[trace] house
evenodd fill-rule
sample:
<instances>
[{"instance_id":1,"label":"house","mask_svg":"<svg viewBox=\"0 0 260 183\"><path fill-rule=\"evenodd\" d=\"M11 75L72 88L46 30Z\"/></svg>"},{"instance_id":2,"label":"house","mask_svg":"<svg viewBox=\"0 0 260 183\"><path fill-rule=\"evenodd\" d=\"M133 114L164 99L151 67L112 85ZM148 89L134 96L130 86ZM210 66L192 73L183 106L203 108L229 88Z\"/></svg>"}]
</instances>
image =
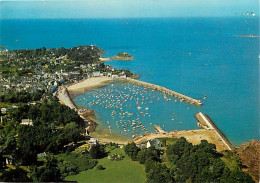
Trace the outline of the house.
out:
<instances>
[{"instance_id":1,"label":"house","mask_svg":"<svg viewBox=\"0 0 260 183\"><path fill-rule=\"evenodd\" d=\"M88 66L81 64L80 67L84 69L85 68Z\"/></svg>"},{"instance_id":2,"label":"house","mask_svg":"<svg viewBox=\"0 0 260 183\"><path fill-rule=\"evenodd\" d=\"M44 158L46 158L46 153L44 152L42 153L37 154L37 158L39 159Z\"/></svg>"},{"instance_id":3,"label":"house","mask_svg":"<svg viewBox=\"0 0 260 183\"><path fill-rule=\"evenodd\" d=\"M13 159L12 154L10 157L6 157L5 162L6 165L12 165L14 158Z\"/></svg>"},{"instance_id":4,"label":"house","mask_svg":"<svg viewBox=\"0 0 260 183\"><path fill-rule=\"evenodd\" d=\"M9 111L8 110L7 108L1 108L1 113L5 114Z\"/></svg>"},{"instance_id":5,"label":"house","mask_svg":"<svg viewBox=\"0 0 260 183\"><path fill-rule=\"evenodd\" d=\"M33 122L32 119L22 119L22 122L19 124L24 125L28 125L33 126Z\"/></svg>"},{"instance_id":6,"label":"house","mask_svg":"<svg viewBox=\"0 0 260 183\"><path fill-rule=\"evenodd\" d=\"M93 77L99 77L100 75L100 71L94 71L93 73Z\"/></svg>"},{"instance_id":7,"label":"house","mask_svg":"<svg viewBox=\"0 0 260 183\"><path fill-rule=\"evenodd\" d=\"M107 75L107 77L112 77L112 73L110 72L108 72Z\"/></svg>"},{"instance_id":8,"label":"house","mask_svg":"<svg viewBox=\"0 0 260 183\"><path fill-rule=\"evenodd\" d=\"M148 148L152 146L153 146L157 149L159 149L163 146L162 145L159 139L151 139L153 140L148 140L146 144L147 149Z\"/></svg>"},{"instance_id":9,"label":"house","mask_svg":"<svg viewBox=\"0 0 260 183\"><path fill-rule=\"evenodd\" d=\"M90 146L98 144L98 139L96 138L90 138L89 142L88 140L88 145Z\"/></svg>"},{"instance_id":10,"label":"house","mask_svg":"<svg viewBox=\"0 0 260 183\"><path fill-rule=\"evenodd\" d=\"M118 75L112 75L111 77L114 79L118 79Z\"/></svg>"},{"instance_id":11,"label":"house","mask_svg":"<svg viewBox=\"0 0 260 183\"><path fill-rule=\"evenodd\" d=\"M120 78L125 79L127 78L126 75L121 75Z\"/></svg>"}]
</instances>

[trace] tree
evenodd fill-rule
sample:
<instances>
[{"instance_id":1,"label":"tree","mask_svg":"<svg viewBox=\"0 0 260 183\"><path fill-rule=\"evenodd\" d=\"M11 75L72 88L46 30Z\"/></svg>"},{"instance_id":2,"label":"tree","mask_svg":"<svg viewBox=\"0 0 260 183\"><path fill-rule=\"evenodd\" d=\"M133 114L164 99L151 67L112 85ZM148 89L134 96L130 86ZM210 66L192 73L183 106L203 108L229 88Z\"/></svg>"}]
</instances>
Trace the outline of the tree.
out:
<instances>
[{"instance_id":1,"label":"tree","mask_svg":"<svg viewBox=\"0 0 260 183\"><path fill-rule=\"evenodd\" d=\"M98 165L97 168L99 170L104 170L105 169L102 165Z\"/></svg>"},{"instance_id":2,"label":"tree","mask_svg":"<svg viewBox=\"0 0 260 183\"><path fill-rule=\"evenodd\" d=\"M59 164L60 170L62 177L65 177L69 175L74 175L79 173L79 168L76 164L72 163L69 161L64 161L60 163Z\"/></svg>"},{"instance_id":3,"label":"tree","mask_svg":"<svg viewBox=\"0 0 260 183\"><path fill-rule=\"evenodd\" d=\"M155 167L152 169L150 171L147 175L147 182L152 183L170 183L174 182L174 180L172 176L171 178L170 171L165 165L161 165L160 163L157 163Z\"/></svg>"},{"instance_id":4,"label":"tree","mask_svg":"<svg viewBox=\"0 0 260 183\"><path fill-rule=\"evenodd\" d=\"M147 173L156 166L157 162L151 159L147 159L145 162L145 172Z\"/></svg>"},{"instance_id":5,"label":"tree","mask_svg":"<svg viewBox=\"0 0 260 183\"><path fill-rule=\"evenodd\" d=\"M96 159L104 157L105 153L105 150L103 145L97 144L95 146L94 144L91 148L89 153L92 158Z\"/></svg>"},{"instance_id":6,"label":"tree","mask_svg":"<svg viewBox=\"0 0 260 183\"><path fill-rule=\"evenodd\" d=\"M58 168L58 164L57 159L51 156L47 156L47 161L43 167L38 167L40 168L34 167L32 174L33 181L38 182L54 182L61 181L61 174L59 169Z\"/></svg>"},{"instance_id":7,"label":"tree","mask_svg":"<svg viewBox=\"0 0 260 183\"><path fill-rule=\"evenodd\" d=\"M71 123L66 124L66 126L64 127L62 135L63 135L64 139L66 139L67 142L72 142L76 143L80 138L81 136L80 132L81 134L81 129L79 128L78 127L76 123L75 122L71 122Z\"/></svg>"},{"instance_id":8,"label":"tree","mask_svg":"<svg viewBox=\"0 0 260 183\"><path fill-rule=\"evenodd\" d=\"M146 149L142 149L142 150L138 152L138 154L137 158L140 164L144 164L147 159L151 159L155 161L159 161L160 153L159 149L158 151L154 146L149 147L151 148Z\"/></svg>"},{"instance_id":9,"label":"tree","mask_svg":"<svg viewBox=\"0 0 260 183\"><path fill-rule=\"evenodd\" d=\"M228 183L241 183L239 182L244 183L254 183L253 179L247 174L241 171L236 170L232 172L231 172L227 179L225 180L224 181Z\"/></svg>"},{"instance_id":10,"label":"tree","mask_svg":"<svg viewBox=\"0 0 260 183\"><path fill-rule=\"evenodd\" d=\"M129 157L133 160L137 160L138 153L140 150L141 149L137 147L135 143L131 142L133 143L130 143L126 145L124 151L125 149L125 153L129 156L131 156Z\"/></svg>"},{"instance_id":11,"label":"tree","mask_svg":"<svg viewBox=\"0 0 260 183\"><path fill-rule=\"evenodd\" d=\"M22 169L18 167L17 167L14 169L9 168L8 170L4 171L0 177L0 181L7 182L31 182L31 181L28 177L26 172Z\"/></svg>"}]
</instances>

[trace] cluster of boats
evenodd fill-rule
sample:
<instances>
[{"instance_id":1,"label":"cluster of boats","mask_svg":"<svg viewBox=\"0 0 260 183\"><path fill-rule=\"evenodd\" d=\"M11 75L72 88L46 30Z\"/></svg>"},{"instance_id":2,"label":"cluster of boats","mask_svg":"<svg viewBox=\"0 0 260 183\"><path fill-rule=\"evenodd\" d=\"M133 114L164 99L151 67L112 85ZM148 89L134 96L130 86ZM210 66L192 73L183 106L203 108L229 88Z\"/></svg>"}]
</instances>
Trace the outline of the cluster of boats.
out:
<instances>
[{"instance_id":1,"label":"cluster of boats","mask_svg":"<svg viewBox=\"0 0 260 183\"><path fill-rule=\"evenodd\" d=\"M148 89L142 86L126 83L116 83L116 86L112 84L105 88L87 93L83 96L85 97L80 100L84 100L87 104L87 108L93 108L100 111L97 112L102 114L102 110L106 110L103 112L110 112L110 117L106 120L108 129L110 133L121 133L122 135L131 136L133 139L137 136L144 135L150 133L153 128L154 120L151 116L150 111L154 102L160 102L160 100L172 101L167 96L162 94L160 95L154 93L155 91L151 89ZM174 119L177 115L176 113L172 113L171 120L174 121ZM165 123L161 126L165 127ZM179 122L180 125L183 122Z\"/></svg>"}]
</instances>

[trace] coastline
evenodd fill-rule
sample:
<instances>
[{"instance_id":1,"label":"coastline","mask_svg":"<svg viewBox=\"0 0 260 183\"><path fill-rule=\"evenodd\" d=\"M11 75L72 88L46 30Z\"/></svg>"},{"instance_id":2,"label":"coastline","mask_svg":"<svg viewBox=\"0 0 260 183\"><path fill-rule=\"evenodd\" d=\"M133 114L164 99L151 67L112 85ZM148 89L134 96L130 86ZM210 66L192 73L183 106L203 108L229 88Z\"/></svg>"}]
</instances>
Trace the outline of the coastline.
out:
<instances>
[{"instance_id":1,"label":"coastline","mask_svg":"<svg viewBox=\"0 0 260 183\"><path fill-rule=\"evenodd\" d=\"M61 102L70 107L76 110L81 117L86 121L87 131L91 132L91 136L100 139L100 142L104 143L115 142L121 144L126 144L129 142L141 143L141 142L156 138L177 138L184 137L193 144L199 144L202 140L206 140L211 143L215 144L217 148L217 151L230 150L223 141L215 132L214 130L210 129L189 130L177 131L171 131L167 132L163 131L163 129L161 133L151 133L144 136L140 136L133 139L128 139L127 137L123 137L119 135L109 133L106 129L102 129L101 123L97 120L97 116L89 116L83 117L80 113L77 106L73 101L70 95L80 94L90 91L106 86L113 81L119 81L132 82L137 84L146 85L154 87L155 85L137 80L129 79L114 79L107 77L96 77L92 78L89 78L75 83L68 86L59 87L57 95ZM162 92L166 88L162 87L163 88Z\"/></svg>"},{"instance_id":2,"label":"coastline","mask_svg":"<svg viewBox=\"0 0 260 183\"><path fill-rule=\"evenodd\" d=\"M69 92L75 92L84 90L87 91L95 90L95 89L103 87L109 84L109 82L113 80L112 78L107 77L103 76L105 77L96 77L88 78L78 82L71 84L73 85L67 86L68 93Z\"/></svg>"}]
</instances>

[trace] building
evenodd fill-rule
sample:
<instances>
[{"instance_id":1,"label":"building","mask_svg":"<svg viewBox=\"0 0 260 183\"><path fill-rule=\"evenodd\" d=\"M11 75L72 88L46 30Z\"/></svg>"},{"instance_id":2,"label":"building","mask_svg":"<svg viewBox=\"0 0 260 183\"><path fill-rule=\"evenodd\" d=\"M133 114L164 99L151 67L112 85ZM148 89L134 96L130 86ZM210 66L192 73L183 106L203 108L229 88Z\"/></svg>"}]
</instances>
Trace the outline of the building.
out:
<instances>
[{"instance_id":1,"label":"building","mask_svg":"<svg viewBox=\"0 0 260 183\"><path fill-rule=\"evenodd\" d=\"M120 78L122 79L126 79L127 78L126 75L121 75Z\"/></svg>"},{"instance_id":2,"label":"building","mask_svg":"<svg viewBox=\"0 0 260 183\"><path fill-rule=\"evenodd\" d=\"M22 119L21 125L28 125L33 126L33 122L32 119Z\"/></svg>"},{"instance_id":3,"label":"building","mask_svg":"<svg viewBox=\"0 0 260 183\"><path fill-rule=\"evenodd\" d=\"M157 149L161 149L162 146L160 140L156 139L151 139L153 140L148 140L146 144L147 149L148 148L152 146L153 146Z\"/></svg>"},{"instance_id":4,"label":"building","mask_svg":"<svg viewBox=\"0 0 260 183\"><path fill-rule=\"evenodd\" d=\"M113 80L114 79L118 79L118 75L112 75Z\"/></svg>"},{"instance_id":5,"label":"building","mask_svg":"<svg viewBox=\"0 0 260 183\"><path fill-rule=\"evenodd\" d=\"M37 154L37 158L39 159L44 158L46 158L46 153L44 152L42 153Z\"/></svg>"},{"instance_id":6,"label":"building","mask_svg":"<svg viewBox=\"0 0 260 183\"><path fill-rule=\"evenodd\" d=\"M96 138L90 138L89 142L88 140L88 145L90 146L98 144L98 139Z\"/></svg>"},{"instance_id":7,"label":"building","mask_svg":"<svg viewBox=\"0 0 260 183\"><path fill-rule=\"evenodd\" d=\"M107 75L107 77L112 77L112 73L110 72L108 72Z\"/></svg>"},{"instance_id":8,"label":"building","mask_svg":"<svg viewBox=\"0 0 260 183\"><path fill-rule=\"evenodd\" d=\"M94 71L93 73L93 77L99 77L100 75L100 71Z\"/></svg>"},{"instance_id":9,"label":"building","mask_svg":"<svg viewBox=\"0 0 260 183\"><path fill-rule=\"evenodd\" d=\"M5 114L9 111L8 110L7 108L1 108L1 113Z\"/></svg>"}]
</instances>

